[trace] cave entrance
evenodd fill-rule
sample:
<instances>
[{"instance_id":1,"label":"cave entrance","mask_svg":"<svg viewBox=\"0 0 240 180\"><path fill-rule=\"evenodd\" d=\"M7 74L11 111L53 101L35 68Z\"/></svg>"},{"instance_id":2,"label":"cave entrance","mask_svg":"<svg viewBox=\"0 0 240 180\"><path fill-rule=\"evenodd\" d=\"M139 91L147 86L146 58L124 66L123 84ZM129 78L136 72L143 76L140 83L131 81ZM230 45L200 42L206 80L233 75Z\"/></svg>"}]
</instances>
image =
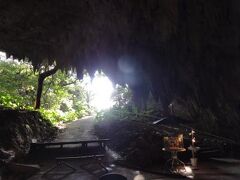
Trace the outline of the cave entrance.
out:
<instances>
[{"instance_id":1,"label":"cave entrance","mask_svg":"<svg viewBox=\"0 0 240 180\"><path fill-rule=\"evenodd\" d=\"M87 93L87 97L89 105L92 110L99 111L108 109L112 107L114 103L112 97L112 96L114 89L113 84L111 81L104 72L100 71L96 71L94 75L95 76L91 78L88 74L85 74L83 77L83 81L84 87Z\"/></svg>"}]
</instances>

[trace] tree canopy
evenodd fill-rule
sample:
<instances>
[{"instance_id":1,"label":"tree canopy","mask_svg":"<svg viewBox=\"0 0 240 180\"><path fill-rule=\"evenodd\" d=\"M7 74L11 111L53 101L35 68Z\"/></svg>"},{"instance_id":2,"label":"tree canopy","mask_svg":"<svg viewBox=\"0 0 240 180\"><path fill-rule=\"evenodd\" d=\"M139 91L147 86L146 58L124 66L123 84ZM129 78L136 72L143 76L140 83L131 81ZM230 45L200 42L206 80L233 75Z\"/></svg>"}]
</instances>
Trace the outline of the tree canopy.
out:
<instances>
[{"instance_id":1,"label":"tree canopy","mask_svg":"<svg viewBox=\"0 0 240 180\"><path fill-rule=\"evenodd\" d=\"M57 71L56 73L46 78L44 82L42 100L41 107L40 111L49 119L53 122L66 121L73 120L81 117L90 113L87 98L87 93L80 81L72 71L64 72L66 71ZM5 107L21 109L28 109L33 110L36 99L36 95L39 72L34 72L33 67L30 63L25 62L11 59L0 61L0 106ZM46 69L46 67L42 66L39 71L43 71L41 69Z\"/></svg>"}]
</instances>

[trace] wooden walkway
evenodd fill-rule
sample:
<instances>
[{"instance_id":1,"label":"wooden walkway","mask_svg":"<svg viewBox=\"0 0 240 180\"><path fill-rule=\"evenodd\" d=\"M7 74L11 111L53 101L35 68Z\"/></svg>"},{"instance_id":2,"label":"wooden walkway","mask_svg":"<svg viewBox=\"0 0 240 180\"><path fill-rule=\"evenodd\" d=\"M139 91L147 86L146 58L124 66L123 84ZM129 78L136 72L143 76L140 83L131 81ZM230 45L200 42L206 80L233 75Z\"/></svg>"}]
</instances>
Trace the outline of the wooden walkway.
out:
<instances>
[{"instance_id":1,"label":"wooden walkway","mask_svg":"<svg viewBox=\"0 0 240 180\"><path fill-rule=\"evenodd\" d=\"M92 140L88 140L72 141L67 141L51 142L35 143L31 143L31 149L33 150L40 149L52 146L60 146L58 147L63 148L63 146L77 144L78 144L82 146L80 147L87 148L89 144L98 144L100 147L105 148L105 147L107 143L108 141L109 143L109 139L90 139Z\"/></svg>"}]
</instances>

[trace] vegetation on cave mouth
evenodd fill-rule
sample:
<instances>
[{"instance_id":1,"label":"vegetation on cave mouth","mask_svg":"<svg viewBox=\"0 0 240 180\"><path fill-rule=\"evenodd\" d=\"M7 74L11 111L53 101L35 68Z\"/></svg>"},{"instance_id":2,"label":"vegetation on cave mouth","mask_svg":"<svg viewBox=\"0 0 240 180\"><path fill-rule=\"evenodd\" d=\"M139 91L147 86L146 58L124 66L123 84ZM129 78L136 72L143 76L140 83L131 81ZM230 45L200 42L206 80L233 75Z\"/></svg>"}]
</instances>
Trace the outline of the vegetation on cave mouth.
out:
<instances>
[{"instance_id":1,"label":"vegetation on cave mouth","mask_svg":"<svg viewBox=\"0 0 240 180\"><path fill-rule=\"evenodd\" d=\"M210 109L199 106L194 99L189 99L185 100L178 96L174 99L166 110L160 98L157 102L150 91L145 102L137 103L133 96L133 92L128 85L118 85L114 86L113 82L101 71L96 71L92 79L85 70L83 79L79 80L73 70L64 71L58 70L55 72L45 77L42 85L41 106L39 110L45 118L49 119L53 123L65 122L80 118L87 115L96 114L97 120L105 118L105 115L109 113L115 115L112 117L114 120L117 111L119 115L119 119L123 118L131 119L131 115L135 117L134 113L141 116L148 113L151 118L151 112L155 111L159 112L157 117L172 115L195 123L196 127L204 131L233 139L237 139L239 136L237 129L239 126L233 122L237 123L235 115L223 117L219 116L223 113L227 114L234 111L226 104L222 112L218 112L218 114ZM39 76L54 69L56 65L43 64L39 70L35 70L30 62L10 58L6 59L4 52L1 53L0 70L1 77L0 80L1 85L0 88L0 103L1 107L8 107L18 109L25 109L32 110L36 109L36 104ZM227 131L226 125L232 128L231 132ZM227 124L222 123L224 117ZM111 110L103 111L108 108ZM128 70L131 71L130 65ZM127 113L131 114L128 117Z\"/></svg>"},{"instance_id":2,"label":"vegetation on cave mouth","mask_svg":"<svg viewBox=\"0 0 240 180\"><path fill-rule=\"evenodd\" d=\"M3 52L1 53L0 62L0 122L1 126L0 131L2 135L0 139L0 147L13 149L18 153L26 153L29 149L29 145L33 139L40 141L48 141L55 137L56 130L52 125L58 125L59 123L71 121L79 119L87 115L93 115L97 114L97 118L105 110L111 108L112 106L123 107L131 102L131 91L127 85L123 86L119 85L114 86L108 77L101 71L97 71L92 79L86 71L82 79L80 81L76 76L75 72L71 70L67 71L63 71L59 70L44 79L42 88L42 92L40 104L40 108L36 108L35 104L37 97L38 85L38 81L41 74L52 70L55 66L43 65L38 71L34 70L30 62L11 58L6 59ZM5 138L5 134L10 134L9 138Z\"/></svg>"},{"instance_id":3,"label":"vegetation on cave mouth","mask_svg":"<svg viewBox=\"0 0 240 180\"><path fill-rule=\"evenodd\" d=\"M96 71L92 79L85 70L83 79L79 80L73 70L63 71L59 70L45 77L41 86L41 96L38 97L39 87L39 80L42 74L47 73L55 69L55 65L50 66L44 63L38 71L34 71L33 66L28 62L11 58L6 59L3 52L2 54L1 52L0 71L1 78L0 79L0 106L7 108L34 110L39 110L43 116L50 120L53 123L63 122L75 120L87 115L90 115L105 109L111 108L114 104L123 105L127 102L119 102L125 98L125 101L130 101L130 89L126 86L116 85L116 88L108 77L101 71ZM39 97L38 105L35 103ZM128 93L128 97L124 97L127 95Z\"/></svg>"}]
</instances>

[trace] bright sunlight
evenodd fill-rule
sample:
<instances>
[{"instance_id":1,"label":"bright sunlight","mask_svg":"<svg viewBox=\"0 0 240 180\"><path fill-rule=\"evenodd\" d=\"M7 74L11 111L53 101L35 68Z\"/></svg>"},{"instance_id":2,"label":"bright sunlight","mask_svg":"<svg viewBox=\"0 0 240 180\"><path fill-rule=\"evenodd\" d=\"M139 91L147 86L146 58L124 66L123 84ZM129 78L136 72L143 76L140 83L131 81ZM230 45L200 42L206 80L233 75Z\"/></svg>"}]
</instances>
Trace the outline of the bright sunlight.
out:
<instances>
[{"instance_id":1,"label":"bright sunlight","mask_svg":"<svg viewBox=\"0 0 240 180\"><path fill-rule=\"evenodd\" d=\"M84 83L85 81L85 86L87 90L90 95L89 104L98 111L107 109L113 106L113 101L111 97L114 90L113 85L109 78L102 72L96 71L92 80L91 79L88 75L84 76L83 81Z\"/></svg>"},{"instance_id":2,"label":"bright sunlight","mask_svg":"<svg viewBox=\"0 0 240 180\"><path fill-rule=\"evenodd\" d=\"M92 102L90 102L92 106L96 108L97 110L101 110L109 108L113 105L113 102L111 98L113 91L113 87L112 83L107 76L101 75L102 74L95 76L92 82L92 87L93 97Z\"/></svg>"}]
</instances>

